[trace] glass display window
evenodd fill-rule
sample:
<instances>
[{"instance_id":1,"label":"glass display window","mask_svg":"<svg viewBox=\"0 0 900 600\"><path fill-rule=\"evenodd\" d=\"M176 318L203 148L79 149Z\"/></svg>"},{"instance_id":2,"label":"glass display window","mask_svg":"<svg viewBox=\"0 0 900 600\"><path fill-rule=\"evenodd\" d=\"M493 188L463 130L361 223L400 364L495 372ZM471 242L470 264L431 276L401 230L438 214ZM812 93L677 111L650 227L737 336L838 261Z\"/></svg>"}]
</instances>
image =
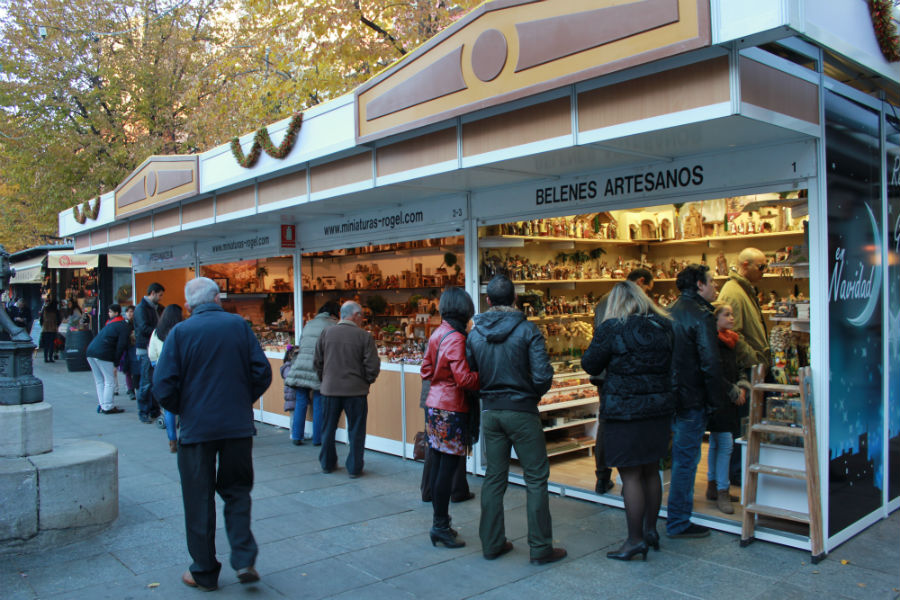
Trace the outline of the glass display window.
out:
<instances>
[{"instance_id":1,"label":"glass display window","mask_svg":"<svg viewBox=\"0 0 900 600\"><path fill-rule=\"evenodd\" d=\"M462 236L448 236L411 241L389 243L302 254L303 322L313 318L327 301L344 302L352 299L362 306L366 320L366 327L375 339L379 354L384 361L420 364L427 341L431 333L440 323L438 304L441 290L448 286L463 286L465 280Z\"/></svg>"},{"instance_id":2,"label":"glass display window","mask_svg":"<svg viewBox=\"0 0 900 600\"><path fill-rule=\"evenodd\" d=\"M292 255L205 265L201 265L200 274L213 280L219 285L222 307L227 311L241 315L249 322L263 349L274 352L284 352L288 344L292 344L294 339L294 273Z\"/></svg>"}]
</instances>

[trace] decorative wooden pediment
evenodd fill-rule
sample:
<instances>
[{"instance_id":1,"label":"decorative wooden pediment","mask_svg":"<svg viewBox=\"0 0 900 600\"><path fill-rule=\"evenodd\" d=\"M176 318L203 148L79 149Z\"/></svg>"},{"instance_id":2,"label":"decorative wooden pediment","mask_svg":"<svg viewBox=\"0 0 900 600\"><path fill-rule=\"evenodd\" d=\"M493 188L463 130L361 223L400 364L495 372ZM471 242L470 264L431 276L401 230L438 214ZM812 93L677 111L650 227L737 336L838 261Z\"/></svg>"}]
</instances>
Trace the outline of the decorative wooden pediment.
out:
<instances>
[{"instance_id":1,"label":"decorative wooden pediment","mask_svg":"<svg viewBox=\"0 0 900 600\"><path fill-rule=\"evenodd\" d=\"M198 163L196 156L153 156L148 159L115 189L115 218L130 216L163 206L197 194L199 190Z\"/></svg>"},{"instance_id":2,"label":"decorative wooden pediment","mask_svg":"<svg viewBox=\"0 0 900 600\"><path fill-rule=\"evenodd\" d=\"M380 75L356 90L357 141L362 143L456 116L670 56L710 44L709 3L703 0L638 0L623 3L619 0L495 0L481 6Z\"/></svg>"}]
</instances>

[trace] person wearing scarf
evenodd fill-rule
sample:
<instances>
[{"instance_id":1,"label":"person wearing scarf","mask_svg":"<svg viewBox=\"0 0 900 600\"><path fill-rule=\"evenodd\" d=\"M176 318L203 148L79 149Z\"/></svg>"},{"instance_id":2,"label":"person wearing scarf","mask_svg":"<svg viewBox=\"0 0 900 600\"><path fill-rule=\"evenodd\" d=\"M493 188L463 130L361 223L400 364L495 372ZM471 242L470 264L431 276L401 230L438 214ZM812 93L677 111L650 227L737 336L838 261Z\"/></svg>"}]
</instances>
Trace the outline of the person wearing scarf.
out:
<instances>
[{"instance_id":1,"label":"person wearing scarf","mask_svg":"<svg viewBox=\"0 0 900 600\"><path fill-rule=\"evenodd\" d=\"M734 514L730 492L729 467L733 446L734 436L740 429L740 419L738 407L746 403L749 392L749 382L741 378L737 360L737 347L741 336L734 331L735 319L731 306L727 304L719 304L714 313L716 319L718 334L718 344L722 365L723 383L726 399L721 408L710 417L708 424L709 434L707 499L716 503L717 509L726 514Z\"/></svg>"}]
</instances>

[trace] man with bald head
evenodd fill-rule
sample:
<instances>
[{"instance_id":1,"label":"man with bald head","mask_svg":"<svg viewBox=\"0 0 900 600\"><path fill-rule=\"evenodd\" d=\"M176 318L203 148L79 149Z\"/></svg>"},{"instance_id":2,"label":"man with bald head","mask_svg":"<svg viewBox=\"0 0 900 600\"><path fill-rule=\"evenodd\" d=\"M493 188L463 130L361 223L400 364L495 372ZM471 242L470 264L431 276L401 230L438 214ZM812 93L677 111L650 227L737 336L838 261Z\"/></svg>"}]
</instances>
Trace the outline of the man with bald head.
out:
<instances>
[{"instance_id":1,"label":"man with bald head","mask_svg":"<svg viewBox=\"0 0 900 600\"><path fill-rule=\"evenodd\" d=\"M363 327L364 321L361 305L349 300L340 307L340 322L321 333L316 345L313 366L321 382L320 392L322 396L324 409L322 444L319 459L323 473L331 473L337 466L337 456L335 445L335 435L341 412L345 412L349 446L349 450L345 465L351 478L359 477L362 473L364 464L363 456L366 433L367 401L369 387L376 379L380 371L380 363L374 339Z\"/></svg>"},{"instance_id":2,"label":"man with bald head","mask_svg":"<svg viewBox=\"0 0 900 600\"><path fill-rule=\"evenodd\" d=\"M764 252L751 247L741 251L738 258L737 272L732 272L719 293L718 303L730 305L733 311L735 323L734 329L740 336L736 349L739 368L746 369L762 362L768 370L771 364L767 329L758 300L758 291L755 286L762 280L768 262Z\"/></svg>"}]
</instances>

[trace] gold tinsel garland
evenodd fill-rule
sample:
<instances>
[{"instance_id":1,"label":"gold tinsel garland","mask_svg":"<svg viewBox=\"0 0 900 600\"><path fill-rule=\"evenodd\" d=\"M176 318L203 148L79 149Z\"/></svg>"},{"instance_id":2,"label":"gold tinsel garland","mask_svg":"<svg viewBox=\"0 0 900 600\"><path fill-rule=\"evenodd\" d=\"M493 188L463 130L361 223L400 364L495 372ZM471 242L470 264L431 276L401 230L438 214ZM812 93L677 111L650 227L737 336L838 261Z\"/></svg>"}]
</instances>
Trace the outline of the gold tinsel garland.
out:
<instances>
[{"instance_id":1,"label":"gold tinsel garland","mask_svg":"<svg viewBox=\"0 0 900 600\"><path fill-rule=\"evenodd\" d=\"M266 126L256 131L249 153L244 154L238 137L234 137L231 142L231 148L234 158L241 167L250 168L256 164L263 149L272 158L283 159L290 152L296 140L297 133L302 125L302 113L297 113L292 117L284 138L278 147L275 147L270 138Z\"/></svg>"}]
</instances>

